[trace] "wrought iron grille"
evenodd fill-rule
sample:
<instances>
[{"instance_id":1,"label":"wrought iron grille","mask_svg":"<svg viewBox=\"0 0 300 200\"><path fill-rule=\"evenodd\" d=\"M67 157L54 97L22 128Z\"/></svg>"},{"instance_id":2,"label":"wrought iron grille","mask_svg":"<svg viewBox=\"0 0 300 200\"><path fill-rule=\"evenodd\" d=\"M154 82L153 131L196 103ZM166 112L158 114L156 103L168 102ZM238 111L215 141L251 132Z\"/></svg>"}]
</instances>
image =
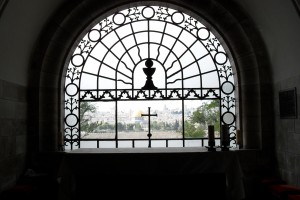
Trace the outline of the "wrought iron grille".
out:
<instances>
[{"instance_id":1,"label":"wrought iron grille","mask_svg":"<svg viewBox=\"0 0 300 200\"><path fill-rule=\"evenodd\" d=\"M65 112L64 143L67 149L75 149L81 147L82 142L91 141L97 142L96 148L101 147L100 142L113 142L115 147L119 147L119 141L130 141L134 149L137 139L118 138L118 106L121 101L182 101L182 107L185 101L190 100L198 101L218 99L220 103L220 115L221 123L229 125L232 140L231 144L235 144L236 117L235 98L235 88L233 68L230 62L228 54L220 42L211 31L196 19L180 11L164 7L154 6L142 6L127 9L116 13L97 23L92 29L88 30L77 46L68 62L68 67L65 82ZM82 102L115 102L115 134L113 138L99 139L85 139L81 137L80 116L80 106ZM199 146L203 146L204 142L208 138L185 138L183 128L181 141L184 148L186 140L199 140ZM179 139L170 138L155 139L164 141L168 147L168 142ZM182 118L183 127L185 122L183 111Z\"/></svg>"}]
</instances>

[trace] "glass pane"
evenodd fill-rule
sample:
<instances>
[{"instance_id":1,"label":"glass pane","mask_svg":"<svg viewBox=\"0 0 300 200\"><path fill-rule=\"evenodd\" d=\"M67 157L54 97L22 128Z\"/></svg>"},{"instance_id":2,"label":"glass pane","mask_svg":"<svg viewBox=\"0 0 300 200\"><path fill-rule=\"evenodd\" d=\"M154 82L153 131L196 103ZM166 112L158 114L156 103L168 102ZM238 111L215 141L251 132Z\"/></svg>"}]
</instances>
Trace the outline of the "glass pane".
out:
<instances>
[{"instance_id":1,"label":"glass pane","mask_svg":"<svg viewBox=\"0 0 300 200\"><path fill-rule=\"evenodd\" d=\"M81 80L80 89L85 90L85 89L90 90L97 89L97 75L93 75L82 73Z\"/></svg>"},{"instance_id":2,"label":"glass pane","mask_svg":"<svg viewBox=\"0 0 300 200\"><path fill-rule=\"evenodd\" d=\"M150 119L151 127L150 131L153 139L172 138L182 138L182 101L128 101L124 102L118 102L118 139L148 139L149 127L148 128L149 120L149 116L142 116L142 114L147 115L149 114L149 107L151 108L150 111L151 116Z\"/></svg>"},{"instance_id":3,"label":"glass pane","mask_svg":"<svg viewBox=\"0 0 300 200\"><path fill-rule=\"evenodd\" d=\"M207 138L208 129L208 125L214 125L215 129L215 137L219 137L220 127L220 115L219 100L207 100L203 101L197 100L191 100L189 101L185 101L185 138Z\"/></svg>"},{"instance_id":4,"label":"glass pane","mask_svg":"<svg viewBox=\"0 0 300 200\"><path fill-rule=\"evenodd\" d=\"M80 148L97 148L97 141L81 141L80 144Z\"/></svg>"},{"instance_id":5,"label":"glass pane","mask_svg":"<svg viewBox=\"0 0 300 200\"><path fill-rule=\"evenodd\" d=\"M208 146L208 140L204 140L204 147L207 146Z\"/></svg>"},{"instance_id":6,"label":"glass pane","mask_svg":"<svg viewBox=\"0 0 300 200\"><path fill-rule=\"evenodd\" d=\"M169 141L168 146L169 147L183 147L183 140L171 140L173 141Z\"/></svg>"},{"instance_id":7,"label":"glass pane","mask_svg":"<svg viewBox=\"0 0 300 200\"><path fill-rule=\"evenodd\" d=\"M185 147L201 147L202 145L202 140L185 140Z\"/></svg>"},{"instance_id":8,"label":"glass pane","mask_svg":"<svg viewBox=\"0 0 300 200\"><path fill-rule=\"evenodd\" d=\"M149 142L145 140L146 141L136 141L135 144L135 148L148 148Z\"/></svg>"},{"instance_id":9,"label":"glass pane","mask_svg":"<svg viewBox=\"0 0 300 200\"><path fill-rule=\"evenodd\" d=\"M215 142L215 146L220 146L221 142L220 139L216 139Z\"/></svg>"},{"instance_id":10,"label":"glass pane","mask_svg":"<svg viewBox=\"0 0 300 200\"><path fill-rule=\"evenodd\" d=\"M81 102L80 105L80 116L81 138L83 139L114 139L115 137L115 103L113 102Z\"/></svg>"},{"instance_id":11,"label":"glass pane","mask_svg":"<svg viewBox=\"0 0 300 200\"><path fill-rule=\"evenodd\" d=\"M154 147L166 147L166 141L164 140L160 140L156 141L152 141L152 142L151 146Z\"/></svg>"},{"instance_id":12,"label":"glass pane","mask_svg":"<svg viewBox=\"0 0 300 200\"><path fill-rule=\"evenodd\" d=\"M132 148L133 147L133 143L130 141L119 141L118 143L118 147L121 148Z\"/></svg>"},{"instance_id":13,"label":"glass pane","mask_svg":"<svg viewBox=\"0 0 300 200\"><path fill-rule=\"evenodd\" d=\"M103 141L99 142L99 148L116 148L116 142L114 141Z\"/></svg>"}]
</instances>

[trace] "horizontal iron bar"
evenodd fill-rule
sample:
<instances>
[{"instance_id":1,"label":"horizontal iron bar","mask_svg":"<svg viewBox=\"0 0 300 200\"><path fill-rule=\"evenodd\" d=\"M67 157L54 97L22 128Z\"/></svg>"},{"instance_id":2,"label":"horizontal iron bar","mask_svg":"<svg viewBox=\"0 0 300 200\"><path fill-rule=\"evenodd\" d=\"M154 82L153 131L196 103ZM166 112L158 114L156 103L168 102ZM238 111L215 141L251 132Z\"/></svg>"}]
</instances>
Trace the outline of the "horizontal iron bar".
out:
<instances>
[{"instance_id":1,"label":"horizontal iron bar","mask_svg":"<svg viewBox=\"0 0 300 200\"><path fill-rule=\"evenodd\" d=\"M158 139L160 138L156 138L154 139L150 139L153 141L163 141L167 140L170 141L183 140L181 141L186 140L184 141L192 140L190 141L197 140L208 140L208 138L184 138L186 139L178 138L164 138ZM80 141L117 141L114 139L80 139ZM148 141L148 139L144 138L146 139L118 139L118 141ZM65 141L77 141L74 139L65 139ZM222 138L215 138L215 140L219 140Z\"/></svg>"}]
</instances>

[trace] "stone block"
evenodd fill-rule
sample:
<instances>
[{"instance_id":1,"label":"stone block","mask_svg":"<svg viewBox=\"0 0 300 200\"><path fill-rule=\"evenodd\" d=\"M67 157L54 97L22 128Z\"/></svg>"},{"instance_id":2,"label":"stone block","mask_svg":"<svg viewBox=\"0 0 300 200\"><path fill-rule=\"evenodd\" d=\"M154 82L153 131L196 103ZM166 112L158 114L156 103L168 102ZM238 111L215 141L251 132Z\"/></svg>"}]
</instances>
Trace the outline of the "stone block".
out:
<instances>
[{"instance_id":1,"label":"stone block","mask_svg":"<svg viewBox=\"0 0 300 200\"><path fill-rule=\"evenodd\" d=\"M52 103L57 103L59 98L60 98L57 91L57 88L49 88L43 87L45 88L41 88L40 93L40 101L45 104Z\"/></svg>"},{"instance_id":2,"label":"stone block","mask_svg":"<svg viewBox=\"0 0 300 200\"><path fill-rule=\"evenodd\" d=\"M252 101L247 99L247 101L243 101L242 104L243 104L241 108L242 108L242 120L245 121L245 120L247 121L249 117L260 118L261 115L259 106L255 103L259 103L258 100L254 100Z\"/></svg>"},{"instance_id":3,"label":"stone block","mask_svg":"<svg viewBox=\"0 0 300 200\"><path fill-rule=\"evenodd\" d=\"M0 119L0 137L3 136L12 136L14 132L13 133L13 129L15 125L13 122L13 120L9 119Z\"/></svg>"},{"instance_id":4,"label":"stone block","mask_svg":"<svg viewBox=\"0 0 300 200\"><path fill-rule=\"evenodd\" d=\"M26 135L22 135L20 136L16 136L16 154L25 154L27 151L27 139Z\"/></svg>"},{"instance_id":5,"label":"stone block","mask_svg":"<svg viewBox=\"0 0 300 200\"><path fill-rule=\"evenodd\" d=\"M242 86L247 85L258 85L259 83L258 73L259 73L257 69L248 69L250 70L246 70L241 73L240 72L241 80L240 78L241 84Z\"/></svg>"},{"instance_id":6,"label":"stone block","mask_svg":"<svg viewBox=\"0 0 300 200\"><path fill-rule=\"evenodd\" d=\"M277 97L274 102L274 109L275 113L273 113L277 116L280 116L280 109L279 100Z\"/></svg>"},{"instance_id":7,"label":"stone block","mask_svg":"<svg viewBox=\"0 0 300 200\"><path fill-rule=\"evenodd\" d=\"M13 124L14 124L13 128L12 128L16 136L22 135L26 135L27 133L28 128L27 121L26 119L21 119L19 120L13 120Z\"/></svg>"},{"instance_id":8,"label":"stone block","mask_svg":"<svg viewBox=\"0 0 300 200\"><path fill-rule=\"evenodd\" d=\"M14 175L8 175L0 176L0 192L3 191L4 191L11 188L15 185L17 180L16 175L12 174Z\"/></svg>"},{"instance_id":9,"label":"stone block","mask_svg":"<svg viewBox=\"0 0 300 200\"><path fill-rule=\"evenodd\" d=\"M58 112L59 114L60 106L62 105L55 103L47 103L49 104L45 104L41 105L41 112L43 113L47 113L45 114L53 116L57 115Z\"/></svg>"},{"instance_id":10,"label":"stone block","mask_svg":"<svg viewBox=\"0 0 300 200\"><path fill-rule=\"evenodd\" d=\"M261 130L264 131L272 131L273 133L274 129L274 117L269 115L267 116L263 116L263 118L261 124Z\"/></svg>"},{"instance_id":11,"label":"stone block","mask_svg":"<svg viewBox=\"0 0 300 200\"><path fill-rule=\"evenodd\" d=\"M300 87L299 78L298 76L294 76L296 77L291 77L281 82L281 90L284 90L293 88L298 86L299 85Z\"/></svg>"},{"instance_id":12,"label":"stone block","mask_svg":"<svg viewBox=\"0 0 300 200\"><path fill-rule=\"evenodd\" d=\"M0 99L3 99L3 82L4 81L0 80Z\"/></svg>"},{"instance_id":13,"label":"stone block","mask_svg":"<svg viewBox=\"0 0 300 200\"><path fill-rule=\"evenodd\" d=\"M28 99L27 95L27 91L28 92L26 87L22 86L18 86L18 100L21 102L27 102L27 97Z\"/></svg>"},{"instance_id":14,"label":"stone block","mask_svg":"<svg viewBox=\"0 0 300 200\"><path fill-rule=\"evenodd\" d=\"M16 158L14 157L9 157L11 158L5 159L0 161L0 177L3 177L15 174L16 164L17 164L16 162Z\"/></svg>"},{"instance_id":15,"label":"stone block","mask_svg":"<svg viewBox=\"0 0 300 200\"><path fill-rule=\"evenodd\" d=\"M40 77L41 77L40 80L41 78L40 86L43 87L50 87L50 88L57 85L58 82L60 82L61 76L56 74L53 74L53 70L52 72L41 72Z\"/></svg>"},{"instance_id":16,"label":"stone block","mask_svg":"<svg viewBox=\"0 0 300 200\"><path fill-rule=\"evenodd\" d=\"M274 95L274 99L279 100L279 92L281 89L281 84L279 83L275 83L273 86Z\"/></svg>"},{"instance_id":17,"label":"stone block","mask_svg":"<svg viewBox=\"0 0 300 200\"><path fill-rule=\"evenodd\" d=\"M244 71L256 69L257 71L257 62L255 58L255 54L253 53L251 53L247 55L244 55L240 57L237 58L237 65L242 64L242 68L239 68L240 73L242 73Z\"/></svg>"},{"instance_id":18,"label":"stone block","mask_svg":"<svg viewBox=\"0 0 300 200\"><path fill-rule=\"evenodd\" d=\"M6 81L3 81L3 99L12 100L17 101L18 99L18 85L14 84L15 83L10 83Z\"/></svg>"},{"instance_id":19,"label":"stone block","mask_svg":"<svg viewBox=\"0 0 300 200\"><path fill-rule=\"evenodd\" d=\"M277 151L286 151L287 149L288 144L288 140L286 136L285 132L281 131L282 130L278 130L276 131L275 140L275 146Z\"/></svg>"},{"instance_id":20,"label":"stone block","mask_svg":"<svg viewBox=\"0 0 300 200\"><path fill-rule=\"evenodd\" d=\"M271 153L275 150L275 143L274 132L272 131L263 131L262 134L262 146L263 150L267 151Z\"/></svg>"},{"instance_id":21,"label":"stone block","mask_svg":"<svg viewBox=\"0 0 300 200\"><path fill-rule=\"evenodd\" d=\"M15 119L26 119L28 115L27 110L28 106L27 103L16 103L15 106L16 107L15 110Z\"/></svg>"},{"instance_id":22,"label":"stone block","mask_svg":"<svg viewBox=\"0 0 300 200\"><path fill-rule=\"evenodd\" d=\"M261 141L260 136L258 131L247 131L246 134L243 135L244 143L244 147L247 149L261 149Z\"/></svg>"},{"instance_id":23,"label":"stone block","mask_svg":"<svg viewBox=\"0 0 300 200\"><path fill-rule=\"evenodd\" d=\"M1 160L0 163L0 191L3 190L7 189L15 184L17 180L17 177L15 172L16 170L16 159L14 158L8 158L10 159Z\"/></svg>"},{"instance_id":24,"label":"stone block","mask_svg":"<svg viewBox=\"0 0 300 200\"><path fill-rule=\"evenodd\" d=\"M246 150L244 151L239 151L237 152L239 157L239 160L242 165L257 165L257 151L255 150Z\"/></svg>"},{"instance_id":25,"label":"stone block","mask_svg":"<svg viewBox=\"0 0 300 200\"><path fill-rule=\"evenodd\" d=\"M17 155L16 158L16 173L17 177L20 177L24 172L26 167L27 167L26 163L27 165L27 158L25 154L19 154L21 155Z\"/></svg>"},{"instance_id":26,"label":"stone block","mask_svg":"<svg viewBox=\"0 0 300 200\"><path fill-rule=\"evenodd\" d=\"M297 119L295 119L295 132L296 134L300 134L300 117Z\"/></svg>"},{"instance_id":27,"label":"stone block","mask_svg":"<svg viewBox=\"0 0 300 200\"><path fill-rule=\"evenodd\" d=\"M285 178L284 179L289 183L287 184L293 185L297 185L298 181L297 179L298 179L297 175L294 173L289 171L285 171L284 173L285 177L284 175Z\"/></svg>"},{"instance_id":28,"label":"stone block","mask_svg":"<svg viewBox=\"0 0 300 200\"><path fill-rule=\"evenodd\" d=\"M289 119L291 120L286 120L287 126L287 130L286 128L287 132L288 133L295 133L295 120L293 119Z\"/></svg>"},{"instance_id":29,"label":"stone block","mask_svg":"<svg viewBox=\"0 0 300 200\"><path fill-rule=\"evenodd\" d=\"M282 151L276 151L276 158L277 164L280 169L286 169L286 152Z\"/></svg>"},{"instance_id":30,"label":"stone block","mask_svg":"<svg viewBox=\"0 0 300 200\"><path fill-rule=\"evenodd\" d=\"M291 172L294 173L296 173L296 156L292 153L286 153L286 169Z\"/></svg>"},{"instance_id":31,"label":"stone block","mask_svg":"<svg viewBox=\"0 0 300 200\"><path fill-rule=\"evenodd\" d=\"M15 155L16 144L15 137L1 137L0 144L0 159L8 158L14 155Z\"/></svg>"},{"instance_id":32,"label":"stone block","mask_svg":"<svg viewBox=\"0 0 300 200\"><path fill-rule=\"evenodd\" d=\"M295 173L297 173L300 177L300 154L299 154L295 156Z\"/></svg>"},{"instance_id":33,"label":"stone block","mask_svg":"<svg viewBox=\"0 0 300 200\"><path fill-rule=\"evenodd\" d=\"M300 135L298 134L291 133L287 133L286 135L287 139L287 150L289 153L298 154L299 151L300 153Z\"/></svg>"},{"instance_id":34,"label":"stone block","mask_svg":"<svg viewBox=\"0 0 300 200\"><path fill-rule=\"evenodd\" d=\"M14 117L15 109L14 102L6 100L0 100L0 110L1 116L0 114L0 119L13 119Z\"/></svg>"},{"instance_id":35,"label":"stone block","mask_svg":"<svg viewBox=\"0 0 300 200\"><path fill-rule=\"evenodd\" d=\"M243 127L244 130L247 131L259 131L260 129L260 123L257 118L258 117L251 117L253 116L245 118L248 120L244 120ZM242 116L242 119L246 117L244 116Z\"/></svg>"}]
</instances>

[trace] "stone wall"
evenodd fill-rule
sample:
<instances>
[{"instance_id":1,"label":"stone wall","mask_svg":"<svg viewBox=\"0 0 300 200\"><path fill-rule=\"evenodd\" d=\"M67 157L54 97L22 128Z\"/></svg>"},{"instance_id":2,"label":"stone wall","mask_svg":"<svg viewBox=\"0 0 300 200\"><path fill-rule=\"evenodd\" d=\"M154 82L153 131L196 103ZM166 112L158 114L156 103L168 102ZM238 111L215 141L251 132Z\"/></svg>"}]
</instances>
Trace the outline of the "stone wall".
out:
<instances>
[{"instance_id":1,"label":"stone wall","mask_svg":"<svg viewBox=\"0 0 300 200\"><path fill-rule=\"evenodd\" d=\"M274 108L276 112L275 116L276 136L276 151L277 157L278 171L282 178L287 181L291 184L300 186L300 133L300 114L299 110L300 102L300 76L296 76L291 78L278 82L275 87L275 108ZM298 119L280 119L279 96L279 91L294 88L296 87L297 89Z\"/></svg>"},{"instance_id":2,"label":"stone wall","mask_svg":"<svg viewBox=\"0 0 300 200\"><path fill-rule=\"evenodd\" d=\"M19 176L24 170L26 164L27 144L27 99L26 94L27 92L25 87L12 83L6 81L0 80L0 192L14 185Z\"/></svg>"}]
</instances>

